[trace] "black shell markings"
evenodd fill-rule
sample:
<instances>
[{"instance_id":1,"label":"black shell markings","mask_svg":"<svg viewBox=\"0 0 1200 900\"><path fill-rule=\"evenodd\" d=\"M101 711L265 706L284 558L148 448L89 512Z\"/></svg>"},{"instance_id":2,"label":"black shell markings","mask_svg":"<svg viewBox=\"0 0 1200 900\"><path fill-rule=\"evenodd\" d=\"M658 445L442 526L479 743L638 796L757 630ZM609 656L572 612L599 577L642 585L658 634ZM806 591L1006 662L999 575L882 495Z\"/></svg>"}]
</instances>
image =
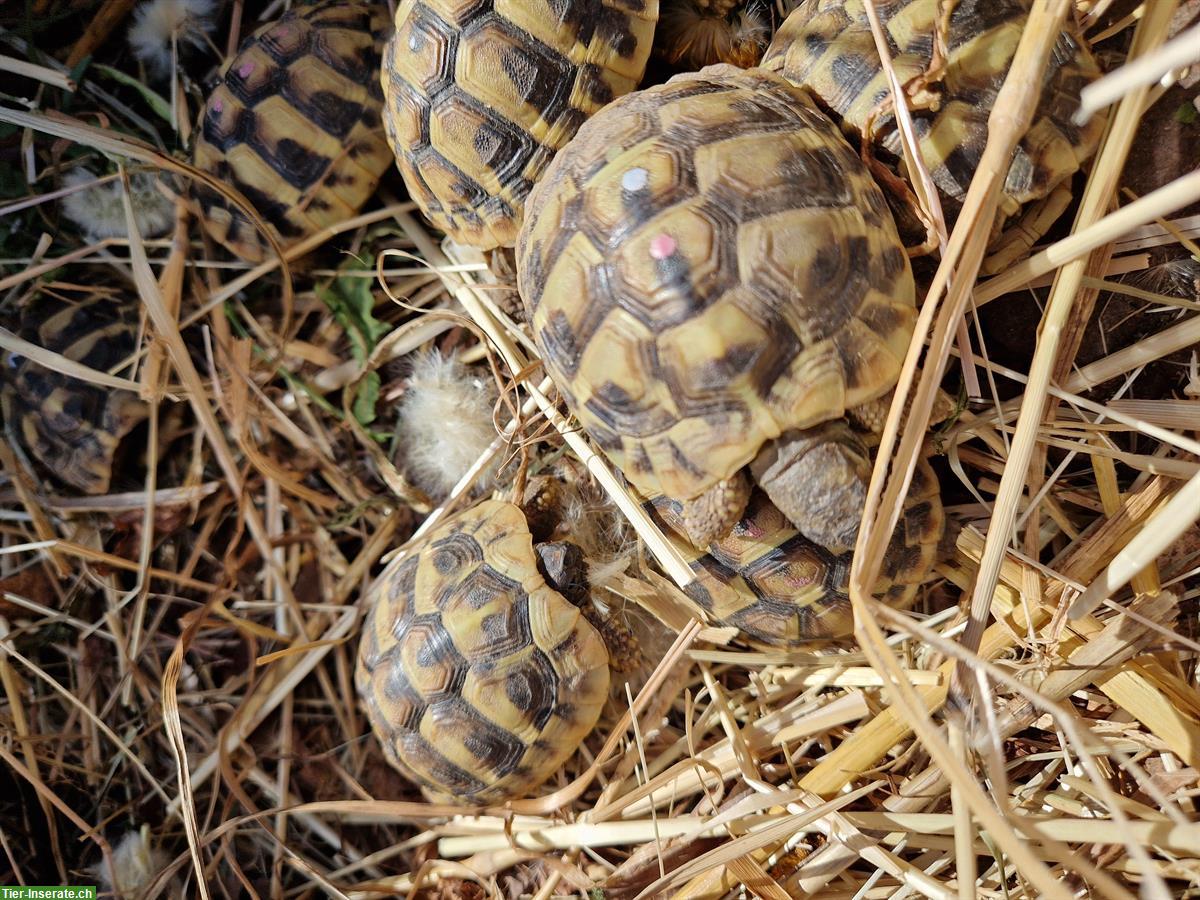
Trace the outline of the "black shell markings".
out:
<instances>
[{"instance_id":1,"label":"black shell markings","mask_svg":"<svg viewBox=\"0 0 1200 900\"><path fill-rule=\"evenodd\" d=\"M146 406L134 393L84 381L47 368L24 356L8 355L0 381L5 421L27 453L60 480L87 494L104 494L110 489L114 458L121 440L148 415ZM136 306L95 297L73 304L42 294L23 309L17 333L22 339L98 371L121 374L117 367L135 355L137 327Z\"/></svg>"},{"instance_id":2,"label":"black shell markings","mask_svg":"<svg viewBox=\"0 0 1200 900\"><path fill-rule=\"evenodd\" d=\"M524 513L511 504L489 500L435 531L426 545L375 584L365 600L369 604L355 680L369 718L391 764L434 795L472 804L496 803L527 793L549 777L574 751L595 725L607 693L610 661L603 640L576 608L546 584L539 571Z\"/></svg>"},{"instance_id":3,"label":"black shell markings","mask_svg":"<svg viewBox=\"0 0 1200 900\"><path fill-rule=\"evenodd\" d=\"M285 246L353 216L367 200L392 160L381 123L382 93L377 77L387 22L381 9L363 3L330 1L297 8L251 34L224 67L203 111L193 154L195 165L241 192ZM250 261L260 261L267 252L268 243L242 211L223 196L199 184L193 191L209 233L233 252Z\"/></svg>"},{"instance_id":4,"label":"black shell markings","mask_svg":"<svg viewBox=\"0 0 1200 900\"><path fill-rule=\"evenodd\" d=\"M454 4L439 0L404 0L396 13L396 33L385 52L383 75L386 133L411 196L437 226L461 241L487 249L514 244L526 198L553 155L570 141L581 124L598 109L634 88L644 72L658 10L658 0L518 0Z\"/></svg>"}]
</instances>

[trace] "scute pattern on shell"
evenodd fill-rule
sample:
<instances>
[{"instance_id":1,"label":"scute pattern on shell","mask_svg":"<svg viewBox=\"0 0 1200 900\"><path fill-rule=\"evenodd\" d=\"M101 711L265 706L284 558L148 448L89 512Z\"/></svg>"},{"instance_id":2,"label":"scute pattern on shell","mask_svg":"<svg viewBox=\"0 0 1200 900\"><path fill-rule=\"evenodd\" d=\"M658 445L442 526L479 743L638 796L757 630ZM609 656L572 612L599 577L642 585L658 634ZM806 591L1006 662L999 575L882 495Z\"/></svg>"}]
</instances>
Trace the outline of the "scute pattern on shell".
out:
<instances>
[{"instance_id":1,"label":"scute pattern on shell","mask_svg":"<svg viewBox=\"0 0 1200 900\"><path fill-rule=\"evenodd\" d=\"M283 247L354 216L371 195L392 160L381 123L382 97L378 76L382 46L389 27L383 5L329 0L315 5L299 7L254 32L225 65L201 115L194 152L194 165L239 190L273 229ZM243 259L258 263L270 252L269 244L243 212L218 193L198 184L194 192L211 236Z\"/></svg>"},{"instance_id":2,"label":"scute pattern on shell","mask_svg":"<svg viewBox=\"0 0 1200 900\"><path fill-rule=\"evenodd\" d=\"M922 156L942 196L948 222L957 215L986 144L988 116L1010 67L1032 0L959 0L950 15L944 72L930 84L931 96L910 100ZM776 34L761 65L813 91L820 103L842 120L844 129L858 142L870 123L873 146L882 158L897 160L901 156L900 137L891 108L891 97L862 0L808 0L793 11ZM1061 33L1047 67L1040 103L1030 130L1021 140L1005 182L1000 213L1009 217L1022 205L1044 197L1094 153L1104 126L1100 116L1081 128L1072 122L1082 87L1100 76L1100 70L1085 41L1070 28ZM895 69L902 84L916 83L930 68L939 0L874 0L889 41Z\"/></svg>"},{"instance_id":3,"label":"scute pattern on shell","mask_svg":"<svg viewBox=\"0 0 1200 900\"><path fill-rule=\"evenodd\" d=\"M404 0L396 13L396 34L386 49L383 70L387 134L410 194L433 223L461 242L488 249L515 243L526 197L554 154L569 142L582 122L611 100L636 88L649 58L659 0Z\"/></svg>"},{"instance_id":4,"label":"scute pattern on shell","mask_svg":"<svg viewBox=\"0 0 1200 900\"><path fill-rule=\"evenodd\" d=\"M761 490L755 490L745 514L730 534L699 554L686 539L672 540L698 577L687 592L719 625L737 627L749 643L770 647L795 648L809 641L846 636L853 631L853 615L847 589L852 553L834 554L798 533ZM937 479L928 463L922 459L917 465L900 521L889 544L874 595L898 608L908 607L933 565L945 525ZM661 496L652 502L652 512L669 529L666 534L684 535L678 503Z\"/></svg>"},{"instance_id":5,"label":"scute pattern on shell","mask_svg":"<svg viewBox=\"0 0 1200 900\"><path fill-rule=\"evenodd\" d=\"M0 383L0 396L3 400L3 416L28 454L65 483L87 494L106 494L111 484L114 455L122 438L148 415L146 406L134 393L94 384L50 370L26 357L9 354ZM18 330L20 338L99 371L111 372L136 351L137 307L94 296L74 305L44 294L23 309Z\"/></svg>"},{"instance_id":6,"label":"scute pattern on shell","mask_svg":"<svg viewBox=\"0 0 1200 900\"><path fill-rule=\"evenodd\" d=\"M912 272L882 194L846 140L803 92L769 74L716 65L617 100L583 126L574 142L557 157L533 192L517 251L519 284L546 367L584 428L644 493L690 499L738 470L771 438L843 415L844 410L884 394L895 382L916 321Z\"/></svg>"},{"instance_id":7,"label":"scute pattern on shell","mask_svg":"<svg viewBox=\"0 0 1200 900\"><path fill-rule=\"evenodd\" d=\"M429 542L395 571L379 580L367 595L368 612L359 653L356 682L368 716L391 764L435 795L473 804L494 803L525 794L543 782L571 756L596 724L607 695L610 656L599 634L576 607L547 585L538 570L528 526L520 508L508 503L488 500L430 534Z\"/></svg>"}]
</instances>

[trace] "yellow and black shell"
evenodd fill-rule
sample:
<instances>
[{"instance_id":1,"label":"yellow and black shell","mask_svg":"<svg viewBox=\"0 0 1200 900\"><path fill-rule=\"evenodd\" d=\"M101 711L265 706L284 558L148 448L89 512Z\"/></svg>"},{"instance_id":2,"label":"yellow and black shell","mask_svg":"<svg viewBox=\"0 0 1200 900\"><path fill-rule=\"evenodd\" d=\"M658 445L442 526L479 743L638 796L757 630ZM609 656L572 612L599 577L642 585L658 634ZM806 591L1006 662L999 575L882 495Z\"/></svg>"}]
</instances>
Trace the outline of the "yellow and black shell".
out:
<instances>
[{"instance_id":1,"label":"yellow and black shell","mask_svg":"<svg viewBox=\"0 0 1200 900\"><path fill-rule=\"evenodd\" d=\"M434 531L422 549L375 583L365 599L368 609L355 680L368 716L391 764L434 796L471 804L490 804L525 795L558 770L594 728L605 702L610 675L608 650L594 626L541 576L527 522L519 506L488 500Z\"/></svg>"},{"instance_id":2,"label":"yellow and black shell","mask_svg":"<svg viewBox=\"0 0 1200 900\"><path fill-rule=\"evenodd\" d=\"M0 393L7 430L30 456L61 481L87 494L106 494L112 481L114 458L122 439L149 414L146 406L134 393L92 383L51 370L24 356L8 354L0 380ZM22 339L96 370L121 376L121 363L132 363L136 349L137 321L136 306L95 297L74 304L43 293L23 310L17 332Z\"/></svg>"},{"instance_id":3,"label":"yellow and black shell","mask_svg":"<svg viewBox=\"0 0 1200 900\"><path fill-rule=\"evenodd\" d=\"M381 124L382 94L378 82L381 53L389 25L383 4L329 0L311 6L300 6L254 32L224 66L201 115L193 157L197 167L241 192L275 233L283 248L354 216L372 194L393 160ZM255 224L224 196L198 184L194 192L208 233L234 253L251 262L261 261L271 250Z\"/></svg>"},{"instance_id":4,"label":"yellow and black shell","mask_svg":"<svg viewBox=\"0 0 1200 900\"><path fill-rule=\"evenodd\" d=\"M744 516L729 535L710 545L707 553L700 554L688 541L673 537L685 535L678 504L660 496L650 506L698 577L687 593L720 625L736 627L750 644L778 648L794 648L811 641L840 638L853 632L853 616L848 590L852 553L835 554L799 534L760 489L754 491ZM897 608L907 608L933 567L944 528L944 517L937 479L928 463L924 459L917 464L901 517L887 550L874 594Z\"/></svg>"},{"instance_id":5,"label":"yellow and black shell","mask_svg":"<svg viewBox=\"0 0 1200 900\"><path fill-rule=\"evenodd\" d=\"M946 56L939 67L932 67L940 0L874 0L886 33L896 74L906 88L923 159L941 195L948 222L956 218L985 147L988 118L1009 69L1033 0L961 0L952 4L948 25L937 32ZM882 160L894 162L901 157L900 137L891 105L891 93L872 35L863 0L806 0L789 15L772 41L761 65L809 89L857 143L868 132L873 150ZM1001 217L1011 216L1024 204L1044 197L1071 175L1095 152L1104 124L1098 116L1082 128L1073 123L1081 88L1102 74L1083 37L1069 24L1060 35L1044 75L1040 102L1031 127L1021 141L1006 176L1000 208Z\"/></svg>"},{"instance_id":6,"label":"yellow and black shell","mask_svg":"<svg viewBox=\"0 0 1200 900\"><path fill-rule=\"evenodd\" d=\"M916 318L912 271L882 193L844 137L803 91L768 73L722 65L676 76L666 83L619 99L588 121L535 187L517 249L519 286L546 368L584 428L644 494L688 500L735 473L781 433L829 421L893 388Z\"/></svg>"},{"instance_id":7,"label":"yellow and black shell","mask_svg":"<svg viewBox=\"0 0 1200 900\"><path fill-rule=\"evenodd\" d=\"M610 101L636 88L650 55L659 0L403 0L397 10L395 35L387 48L383 68L386 133L411 196L435 225L460 242L487 249L514 245L527 195L555 153L572 139L581 123Z\"/></svg>"}]
</instances>

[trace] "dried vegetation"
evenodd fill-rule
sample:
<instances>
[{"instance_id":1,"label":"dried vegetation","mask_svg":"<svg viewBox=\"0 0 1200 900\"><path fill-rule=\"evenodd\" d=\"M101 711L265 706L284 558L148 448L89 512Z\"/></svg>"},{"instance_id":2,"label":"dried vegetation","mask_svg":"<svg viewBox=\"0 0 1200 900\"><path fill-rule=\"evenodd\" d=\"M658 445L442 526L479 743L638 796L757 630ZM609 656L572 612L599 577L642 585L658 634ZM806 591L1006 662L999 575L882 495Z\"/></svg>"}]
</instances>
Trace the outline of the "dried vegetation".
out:
<instances>
[{"instance_id":1,"label":"dried vegetation","mask_svg":"<svg viewBox=\"0 0 1200 900\"><path fill-rule=\"evenodd\" d=\"M605 463L562 415L528 338L508 317L480 259L449 258L390 179L365 214L253 269L232 261L201 237L180 194L193 172L183 159L206 71L254 25L250 4L223 4L214 29L208 3L137 15L176 24L167 60L127 49L133 0L85 4L91 28L69 33L70 3L38 0L5 12L0 38L0 314L8 321L33 296L122 295L143 310L138 353L129 368L99 373L0 330L0 347L94 384L136 390L151 408L106 496L80 497L0 440L0 884L101 883L128 896L720 897L725 895L856 897L1181 896L1200 887L1200 369L1200 182L1195 75L1164 88L1170 32L1194 41L1197 2L1039 2L996 111L986 157L931 283L901 387L913 414L889 418L853 573L857 641L794 653L748 652L702 621L679 587L691 574ZM605 600L642 634L648 661L544 797L472 812L431 805L386 765L354 701L352 678L363 589L427 529L487 486L510 498L528 478L550 466L570 465L582 487L574 505L595 546L618 545L595 571ZM1140 59L1107 81L1110 125L1097 159L1076 182L1076 210L1029 259L990 279L977 278L1001 170L1036 91L1056 21L1079 14L1110 65ZM867 595L913 463L931 439L953 524L942 561L914 611L886 610ZM979 388L949 426L927 431L935 386ZM464 416L459 460L410 442Z\"/></svg>"}]
</instances>

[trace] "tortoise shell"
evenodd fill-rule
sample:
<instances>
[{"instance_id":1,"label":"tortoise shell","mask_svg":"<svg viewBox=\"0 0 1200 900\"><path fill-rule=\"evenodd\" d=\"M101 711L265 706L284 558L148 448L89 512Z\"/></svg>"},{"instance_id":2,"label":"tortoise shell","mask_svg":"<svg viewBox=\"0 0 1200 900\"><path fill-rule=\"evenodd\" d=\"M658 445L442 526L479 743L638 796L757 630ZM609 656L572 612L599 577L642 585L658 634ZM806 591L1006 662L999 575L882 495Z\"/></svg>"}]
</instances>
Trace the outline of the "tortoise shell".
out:
<instances>
[{"instance_id":1,"label":"tortoise shell","mask_svg":"<svg viewBox=\"0 0 1200 900\"><path fill-rule=\"evenodd\" d=\"M987 140L987 120L1009 69L1028 16L1031 0L961 0L953 5L945 35L946 58L940 70L931 72L940 0L874 0L887 36L896 74L907 89L922 157L941 195L948 223L957 216ZM789 15L772 41L761 65L810 90L857 143L866 132L877 155L893 163L901 157L900 137L891 108L891 95L862 0L806 0ZM1023 205L1046 196L1094 153L1105 123L1098 116L1083 128L1072 123L1082 87L1100 76L1100 69L1082 37L1069 25L1059 36L1046 70L1039 105L1030 128L1021 141L1005 178L1000 213L1005 218Z\"/></svg>"},{"instance_id":2,"label":"tortoise shell","mask_svg":"<svg viewBox=\"0 0 1200 900\"><path fill-rule=\"evenodd\" d=\"M853 553L835 554L799 534L760 489L754 491L744 516L729 535L709 546L707 554L696 551L687 540L672 539L698 577L686 591L719 625L737 627L749 643L766 647L795 648L809 641L842 637L853 632L853 614L847 588ZM910 605L919 587L932 568L945 525L937 478L923 458L915 469L901 518L888 546L874 595L900 609ZM678 503L661 496L652 502L653 514L674 533L684 534Z\"/></svg>"},{"instance_id":3,"label":"tortoise shell","mask_svg":"<svg viewBox=\"0 0 1200 900\"><path fill-rule=\"evenodd\" d=\"M659 0L495 0L491 3L456 0L402 0L396 15L396 31L385 52L382 81L386 100L385 126L409 193L434 224L460 242L487 249L514 245L527 195L555 153L572 139L581 123L609 101L636 88L649 58Z\"/></svg>"},{"instance_id":4,"label":"tortoise shell","mask_svg":"<svg viewBox=\"0 0 1200 900\"><path fill-rule=\"evenodd\" d=\"M354 216L371 195L392 159L381 125L382 95L378 82L381 50L389 23L382 5L331 0L297 8L256 30L221 69L218 82L202 111L193 156L194 165L240 191L269 225L284 247ZM194 191L208 233L234 253L250 262L262 261L270 246L253 222L223 196L199 184Z\"/></svg>"},{"instance_id":5,"label":"tortoise shell","mask_svg":"<svg viewBox=\"0 0 1200 900\"><path fill-rule=\"evenodd\" d=\"M779 434L839 417L847 409L883 395L895 384L916 316L912 272L881 190L837 128L803 91L768 73L723 65L675 76L668 83L620 98L582 126L575 141L558 155L532 193L517 249L519 285L545 366L585 429L644 494L689 500L737 471Z\"/></svg>"},{"instance_id":6,"label":"tortoise shell","mask_svg":"<svg viewBox=\"0 0 1200 900\"><path fill-rule=\"evenodd\" d=\"M108 493L112 479L114 458L121 440L149 414L146 405L133 393L87 382L47 368L26 357L9 353L0 385L4 416L10 432L30 456L65 483L88 495ZM137 307L94 296L74 304L43 293L24 308L18 327L20 338L99 371L121 374L117 367L132 358L137 348Z\"/></svg>"},{"instance_id":7,"label":"tortoise shell","mask_svg":"<svg viewBox=\"0 0 1200 900\"><path fill-rule=\"evenodd\" d=\"M368 609L355 679L368 716L391 764L434 795L472 804L495 803L528 793L561 767L595 726L606 698L609 680L609 655L602 638L577 607L547 585L539 569L526 519L517 505L488 500L431 533L428 544L374 584L365 599Z\"/></svg>"}]
</instances>

